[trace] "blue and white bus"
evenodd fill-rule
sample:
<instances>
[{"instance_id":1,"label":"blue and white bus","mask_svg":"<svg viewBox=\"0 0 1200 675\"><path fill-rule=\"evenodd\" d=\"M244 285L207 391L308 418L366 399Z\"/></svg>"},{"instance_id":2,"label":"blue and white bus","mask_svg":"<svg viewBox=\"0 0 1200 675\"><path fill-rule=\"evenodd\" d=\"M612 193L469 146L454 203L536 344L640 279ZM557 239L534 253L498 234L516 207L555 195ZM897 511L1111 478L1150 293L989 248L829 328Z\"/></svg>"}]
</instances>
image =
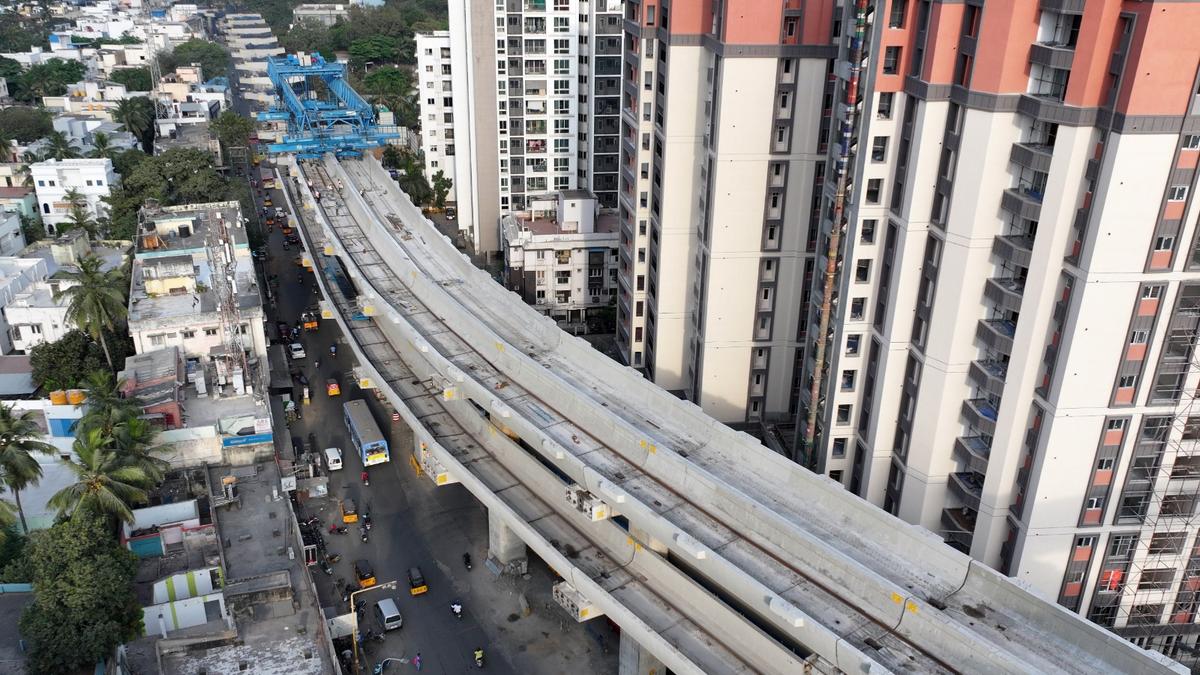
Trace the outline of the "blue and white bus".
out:
<instances>
[{"instance_id":1,"label":"blue and white bus","mask_svg":"<svg viewBox=\"0 0 1200 675\"><path fill-rule=\"evenodd\" d=\"M344 403L344 413L345 423L348 430L353 444L358 451L364 467L387 462L391 459L387 442L378 427L365 401L361 400L353 400Z\"/></svg>"}]
</instances>

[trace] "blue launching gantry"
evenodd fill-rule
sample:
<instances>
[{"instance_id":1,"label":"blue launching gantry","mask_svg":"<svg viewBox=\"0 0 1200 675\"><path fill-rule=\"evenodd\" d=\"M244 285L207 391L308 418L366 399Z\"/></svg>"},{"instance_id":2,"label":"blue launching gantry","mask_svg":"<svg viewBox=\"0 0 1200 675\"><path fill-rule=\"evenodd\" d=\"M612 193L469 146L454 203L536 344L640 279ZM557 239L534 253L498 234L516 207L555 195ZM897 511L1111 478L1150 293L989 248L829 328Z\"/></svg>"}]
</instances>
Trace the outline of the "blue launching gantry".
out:
<instances>
[{"instance_id":1,"label":"blue launching gantry","mask_svg":"<svg viewBox=\"0 0 1200 675\"><path fill-rule=\"evenodd\" d=\"M269 57L268 62L268 75L275 89L278 104L273 109L258 114L257 119L264 122L287 121L287 132L281 142L267 145L269 153L296 153L299 158L314 159L332 151L337 157L360 157L364 151L381 146L401 135L396 126L380 126L377 122L374 108L348 85L345 64L326 62L320 54L301 56Z\"/></svg>"}]
</instances>

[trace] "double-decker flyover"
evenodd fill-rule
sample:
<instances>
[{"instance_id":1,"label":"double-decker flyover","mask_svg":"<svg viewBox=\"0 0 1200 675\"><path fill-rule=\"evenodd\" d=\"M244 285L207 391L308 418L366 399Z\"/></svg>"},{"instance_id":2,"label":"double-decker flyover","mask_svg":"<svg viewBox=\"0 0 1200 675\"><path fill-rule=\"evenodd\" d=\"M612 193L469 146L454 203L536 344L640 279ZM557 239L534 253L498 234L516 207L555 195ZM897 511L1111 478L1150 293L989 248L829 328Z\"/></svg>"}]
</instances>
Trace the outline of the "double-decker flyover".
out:
<instances>
[{"instance_id":1,"label":"double-decker flyover","mask_svg":"<svg viewBox=\"0 0 1200 675\"><path fill-rule=\"evenodd\" d=\"M675 673L846 671L999 672L1186 672L1164 656L1142 650L944 545L935 534L905 523L706 416L697 406L674 397L567 334L473 265L423 217L374 159L326 159L290 165L289 198L302 201L303 233L320 266L343 267L358 292L321 275L321 285L364 371L415 431L414 461L438 483L460 482L489 508L491 557L498 567L519 563L528 545L589 603L592 615L606 614L623 629L622 672L646 672L664 665Z\"/></svg>"}]
</instances>

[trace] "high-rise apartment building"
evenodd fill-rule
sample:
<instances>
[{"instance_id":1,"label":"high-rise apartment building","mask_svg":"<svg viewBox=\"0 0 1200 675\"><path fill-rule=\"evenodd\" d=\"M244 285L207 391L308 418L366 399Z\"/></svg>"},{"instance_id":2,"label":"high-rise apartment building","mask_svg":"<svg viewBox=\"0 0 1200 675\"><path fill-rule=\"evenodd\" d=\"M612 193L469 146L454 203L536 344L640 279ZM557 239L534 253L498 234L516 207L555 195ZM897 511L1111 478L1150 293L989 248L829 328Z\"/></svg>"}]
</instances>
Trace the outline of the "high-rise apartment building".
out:
<instances>
[{"instance_id":1,"label":"high-rise apartment building","mask_svg":"<svg viewBox=\"0 0 1200 675\"><path fill-rule=\"evenodd\" d=\"M455 116L455 169L461 228L469 229L478 251L500 251L499 220L501 213L526 210L529 200L563 190L582 189L594 191L603 207L615 207L617 190L622 17L620 0L498 0L494 3L451 0L449 8L453 111Z\"/></svg>"},{"instance_id":2,"label":"high-rise apartment building","mask_svg":"<svg viewBox=\"0 0 1200 675\"><path fill-rule=\"evenodd\" d=\"M837 51L832 38L840 28L832 3L650 2L626 1L625 69L622 94L621 259L617 342L628 365L643 369L656 383L694 401L723 422L788 419L796 413L803 383L798 376L808 334L806 303L815 239L812 215L820 206L832 103L832 68Z\"/></svg>"},{"instance_id":3,"label":"high-rise apartment building","mask_svg":"<svg viewBox=\"0 0 1200 675\"><path fill-rule=\"evenodd\" d=\"M451 42L449 31L436 31L426 34L417 34L415 38L418 78L418 91L421 127L421 138L426 179L432 183L434 176L440 171L453 182L446 199L454 203L457 199L457 182L455 178L455 157L456 151L454 126Z\"/></svg>"},{"instance_id":4,"label":"high-rise apartment building","mask_svg":"<svg viewBox=\"0 0 1200 675\"><path fill-rule=\"evenodd\" d=\"M802 395L801 459L891 512L940 534L950 543L1133 641L1195 665L1200 549L1195 515L1200 499L1200 412L1191 405L1200 381L1195 352L1200 315L1200 255L1195 194L1200 151L1199 40L1200 4L1168 2L1048 0L1003 3L864 0L847 6L843 23L862 37L846 36L836 73L837 125L846 125L848 143L830 152L808 326L821 326L826 249L837 231L828 347L820 371L812 349L802 379L818 378L817 443L803 446L808 395ZM843 194L834 182L838 161L847 168Z\"/></svg>"}]
</instances>

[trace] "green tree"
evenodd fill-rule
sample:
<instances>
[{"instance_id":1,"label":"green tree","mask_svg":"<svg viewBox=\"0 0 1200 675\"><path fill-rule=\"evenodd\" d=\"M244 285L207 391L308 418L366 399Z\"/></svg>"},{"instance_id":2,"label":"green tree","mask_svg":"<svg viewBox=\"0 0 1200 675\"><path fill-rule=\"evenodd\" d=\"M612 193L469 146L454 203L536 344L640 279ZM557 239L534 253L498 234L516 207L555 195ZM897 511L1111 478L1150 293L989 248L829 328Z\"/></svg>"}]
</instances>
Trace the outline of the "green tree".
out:
<instances>
[{"instance_id":1,"label":"green tree","mask_svg":"<svg viewBox=\"0 0 1200 675\"><path fill-rule=\"evenodd\" d=\"M203 76L208 79L226 75L230 58L228 53L222 45L204 40L196 39L191 39L175 47L172 53L159 55L161 71L165 73L172 72L180 65L200 64Z\"/></svg>"},{"instance_id":2,"label":"green tree","mask_svg":"<svg viewBox=\"0 0 1200 675\"><path fill-rule=\"evenodd\" d=\"M324 24L314 19L304 19L291 26L289 30L279 36L280 45L289 53L300 51L320 53L328 58L333 56L334 50L330 42L329 30Z\"/></svg>"},{"instance_id":3,"label":"green tree","mask_svg":"<svg viewBox=\"0 0 1200 675\"><path fill-rule=\"evenodd\" d=\"M39 214L35 213L32 217L24 214L20 214L21 229L27 245L45 239L47 235L42 221Z\"/></svg>"},{"instance_id":4,"label":"green tree","mask_svg":"<svg viewBox=\"0 0 1200 675\"><path fill-rule=\"evenodd\" d=\"M61 278L74 282L71 286L62 289L54 294L55 299L64 298L68 300L66 320L101 343L110 370L114 370L114 362L108 346L105 331L115 330L123 321L126 315L124 275L120 269L102 270L103 260L93 255L88 255L79 260L77 272L60 272Z\"/></svg>"},{"instance_id":5,"label":"green tree","mask_svg":"<svg viewBox=\"0 0 1200 675\"><path fill-rule=\"evenodd\" d=\"M449 192L452 187L452 180L446 176L443 170L438 170L434 175L432 181L433 203L436 208L441 209L445 207L445 203Z\"/></svg>"},{"instance_id":6,"label":"green tree","mask_svg":"<svg viewBox=\"0 0 1200 675\"><path fill-rule=\"evenodd\" d=\"M20 159L23 163L19 171L24 177L24 185L27 187L33 187L33 182L32 174L30 169L31 165L46 160L45 154L41 152L30 150L26 150Z\"/></svg>"},{"instance_id":7,"label":"green tree","mask_svg":"<svg viewBox=\"0 0 1200 675\"><path fill-rule=\"evenodd\" d=\"M102 132L98 132L93 135L91 144L93 148L88 152L89 157L96 158L107 158L112 159L118 152L117 148L111 144L111 139L109 135Z\"/></svg>"},{"instance_id":8,"label":"green tree","mask_svg":"<svg viewBox=\"0 0 1200 675\"><path fill-rule=\"evenodd\" d=\"M112 156L114 170L123 177L129 175L136 167L142 161L148 157L146 153L138 149L128 149L115 152Z\"/></svg>"},{"instance_id":9,"label":"green tree","mask_svg":"<svg viewBox=\"0 0 1200 675\"><path fill-rule=\"evenodd\" d=\"M367 63L373 63L377 65L394 63L398 56L398 43L396 39L385 35L372 35L372 36L353 41L349 48L351 66L357 68L364 68Z\"/></svg>"},{"instance_id":10,"label":"green tree","mask_svg":"<svg viewBox=\"0 0 1200 675\"><path fill-rule=\"evenodd\" d=\"M423 166L418 156L406 150L400 149L394 146L390 146L384 150L382 162L385 167L396 169L397 173L396 179L401 189L407 194L414 204L419 206L430 204L434 197L434 193L423 173Z\"/></svg>"},{"instance_id":11,"label":"green tree","mask_svg":"<svg viewBox=\"0 0 1200 675\"><path fill-rule=\"evenodd\" d=\"M72 330L56 341L39 344L31 349L30 358L34 383L46 390L53 390L75 388L83 384L88 374L97 370L105 370L106 364L103 348L82 331Z\"/></svg>"},{"instance_id":12,"label":"green tree","mask_svg":"<svg viewBox=\"0 0 1200 675\"><path fill-rule=\"evenodd\" d=\"M30 103L40 103L42 96L61 96L67 92L67 85L83 80L86 73L85 66L80 62L53 58L44 63L32 66L18 78L18 88L16 97Z\"/></svg>"},{"instance_id":13,"label":"green tree","mask_svg":"<svg viewBox=\"0 0 1200 675\"><path fill-rule=\"evenodd\" d=\"M46 136L45 154L47 158L52 159L61 160L78 158L80 155L79 149L75 146L73 141L62 132L58 131L51 131Z\"/></svg>"},{"instance_id":14,"label":"green tree","mask_svg":"<svg viewBox=\"0 0 1200 675\"><path fill-rule=\"evenodd\" d=\"M70 519L30 536L27 546L27 559L34 590L34 602L24 612L19 622L20 631L29 647L28 667L31 675L48 675L90 670L118 645L135 639L143 633L143 612L132 587L137 569L136 557L115 540L104 518L89 516Z\"/></svg>"},{"instance_id":15,"label":"green tree","mask_svg":"<svg viewBox=\"0 0 1200 675\"><path fill-rule=\"evenodd\" d=\"M11 406L0 405L0 479L8 489L12 492L23 532L29 532L20 497L20 491L31 485L38 483L42 475L41 467L33 453L51 454L55 452L55 447L38 440L42 434L34 420L33 411L18 412ZM0 524L4 518L0 513Z\"/></svg>"},{"instance_id":16,"label":"green tree","mask_svg":"<svg viewBox=\"0 0 1200 675\"><path fill-rule=\"evenodd\" d=\"M145 487L153 483L150 475L117 448L110 437L105 436L101 429L93 429L78 435L71 449L79 460L69 459L63 461L77 479L51 496L47 504L58 510L59 515L73 518L82 513L89 513L114 518L127 523L133 522L132 508L148 501Z\"/></svg>"},{"instance_id":17,"label":"green tree","mask_svg":"<svg viewBox=\"0 0 1200 675\"><path fill-rule=\"evenodd\" d=\"M124 85L129 92L149 92L153 87L150 70L145 67L138 67L136 68L127 68L117 69L112 72L108 79L113 82Z\"/></svg>"},{"instance_id":18,"label":"green tree","mask_svg":"<svg viewBox=\"0 0 1200 675\"><path fill-rule=\"evenodd\" d=\"M6 57L0 57L0 76L11 82L16 80L22 72L23 68L19 62L13 59Z\"/></svg>"},{"instance_id":19,"label":"green tree","mask_svg":"<svg viewBox=\"0 0 1200 675\"><path fill-rule=\"evenodd\" d=\"M44 137L53 131L52 117L46 109L23 106L8 107L0 110L0 134L18 141L23 144L27 144Z\"/></svg>"},{"instance_id":20,"label":"green tree","mask_svg":"<svg viewBox=\"0 0 1200 675\"><path fill-rule=\"evenodd\" d=\"M215 134L222 145L227 148L232 147L247 147L250 135L255 131L255 124L250 119L231 110L225 110L214 120L210 124L210 130Z\"/></svg>"},{"instance_id":21,"label":"green tree","mask_svg":"<svg viewBox=\"0 0 1200 675\"><path fill-rule=\"evenodd\" d=\"M153 143L155 131L154 124L155 115L154 104L148 98L141 96L136 96L120 100L112 115L113 120L121 124L141 142L145 153L150 155L153 151Z\"/></svg>"},{"instance_id":22,"label":"green tree","mask_svg":"<svg viewBox=\"0 0 1200 675\"><path fill-rule=\"evenodd\" d=\"M57 225L57 234L62 235L76 229L83 229L93 241L98 240L99 234L99 223L85 206L74 204L70 207L66 220Z\"/></svg>"}]
</instances>

